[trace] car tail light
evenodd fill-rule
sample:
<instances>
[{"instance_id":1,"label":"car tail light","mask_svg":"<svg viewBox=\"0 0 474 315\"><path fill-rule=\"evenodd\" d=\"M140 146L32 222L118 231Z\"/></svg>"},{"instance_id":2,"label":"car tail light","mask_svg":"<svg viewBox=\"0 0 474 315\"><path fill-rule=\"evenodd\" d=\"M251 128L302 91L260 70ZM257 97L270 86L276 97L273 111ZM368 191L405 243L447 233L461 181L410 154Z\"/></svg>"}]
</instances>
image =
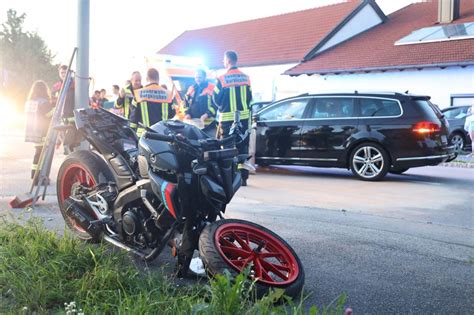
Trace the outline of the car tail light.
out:
<instances>
[{"instance_id":1,"label":"car tail light","mask_svg":"<svg viewBox=\"0 0 474 315\"><path fill-rule=\"evenodd\" d=\"M413 128L413 130L415 133L424 134L429 134L433 133L438 132L441 130L441 126L435 123L426 121L421 121L423 122L416 123Z\"/></svg>"}]
</instances>

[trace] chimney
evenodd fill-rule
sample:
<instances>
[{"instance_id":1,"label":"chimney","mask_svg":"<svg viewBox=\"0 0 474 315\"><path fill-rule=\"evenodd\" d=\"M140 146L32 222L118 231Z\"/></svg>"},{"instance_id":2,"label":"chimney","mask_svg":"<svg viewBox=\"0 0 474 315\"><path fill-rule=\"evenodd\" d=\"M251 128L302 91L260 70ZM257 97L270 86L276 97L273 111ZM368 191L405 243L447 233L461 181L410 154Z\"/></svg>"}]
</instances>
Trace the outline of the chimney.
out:
<instances>
[{"instance_id":1,"label":"chimney","mask_svg":"<svg viewBox=\"0 0 474 315\"><path fill-rule=\"evenodd\" d=\"M460 0L438 0L439 4L438 9L438 22L441 23L451 23L451 22L459 17L460 7Z\"/></svg>"}]
</instances>

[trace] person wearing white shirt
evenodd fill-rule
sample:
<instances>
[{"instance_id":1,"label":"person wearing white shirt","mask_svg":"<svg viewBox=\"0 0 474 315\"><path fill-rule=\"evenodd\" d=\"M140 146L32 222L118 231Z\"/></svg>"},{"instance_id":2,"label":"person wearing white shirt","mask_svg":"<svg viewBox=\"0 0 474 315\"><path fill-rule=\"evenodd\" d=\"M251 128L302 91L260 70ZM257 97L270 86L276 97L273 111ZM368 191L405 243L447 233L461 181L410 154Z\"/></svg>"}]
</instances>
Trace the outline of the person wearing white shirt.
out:
<instances>
[{"instance_id":1,"label":"person wearing white shirt","mask_svg":"<svg viewBox=\"0 0 474 315\"><path fill-rule=\"evenodd\" d=\"M468 109L466 120L465 118L465 123L464 128L468 133L471 139L472 144L471 145L472 151L471 155L474 155L474 106L473 104L469 110Z\"/></svg>"}]
</instances>

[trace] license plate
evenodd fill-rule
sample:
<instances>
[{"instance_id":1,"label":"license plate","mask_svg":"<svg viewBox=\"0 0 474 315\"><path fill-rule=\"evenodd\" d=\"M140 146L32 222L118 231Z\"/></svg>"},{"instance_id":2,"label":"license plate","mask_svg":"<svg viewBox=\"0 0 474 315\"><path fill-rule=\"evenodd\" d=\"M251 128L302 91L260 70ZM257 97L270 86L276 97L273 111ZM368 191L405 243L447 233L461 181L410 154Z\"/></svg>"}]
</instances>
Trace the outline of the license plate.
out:
<instances>
[{"instance_id":1,"label":"license plate","mask_svg":"<svg viewBox=\"0 0 474 315\"><path fill-rule=\"evenodd\" d=\"M441 138L441 140L443 144L447 144L447 136L446 135L442 135Z\"/></svg>"}]
</instances>

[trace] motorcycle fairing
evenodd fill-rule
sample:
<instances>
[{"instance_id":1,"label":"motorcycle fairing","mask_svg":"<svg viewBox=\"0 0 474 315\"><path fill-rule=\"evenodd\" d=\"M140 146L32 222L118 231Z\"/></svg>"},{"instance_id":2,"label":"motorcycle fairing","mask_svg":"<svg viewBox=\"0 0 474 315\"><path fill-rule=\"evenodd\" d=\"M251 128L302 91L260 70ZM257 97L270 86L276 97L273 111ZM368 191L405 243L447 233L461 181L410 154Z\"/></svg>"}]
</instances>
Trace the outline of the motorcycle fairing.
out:
<instances>
[{"instance_id":1,"label":"motorcycle fairing","mask_svg":"<svg viewBox=\"0 0 474 315\"><path fill-rule=\"evenodd\" d=\"M161 178L154 173L153 172L149 172L151 182L151 186L153 191L158 197L165 206L165 207L176 220L181 220L181 216L180 209L178 205L178 192L177 185L169 182Z\"/></svg>"},{"instance_id":2,"label":"motorcycle fairing","mask_svg":"<svg viewBox=\"0 0 474 315\"><path fill-rule=\"evenodd\" d=\"M166 208L171 214L177 220L176 209L174 202L175 199L174 196L176 193L176 185L170 183L166 181L163 181L161 188L161 190L162 200Z\"/></svg>"}]
</instances>

